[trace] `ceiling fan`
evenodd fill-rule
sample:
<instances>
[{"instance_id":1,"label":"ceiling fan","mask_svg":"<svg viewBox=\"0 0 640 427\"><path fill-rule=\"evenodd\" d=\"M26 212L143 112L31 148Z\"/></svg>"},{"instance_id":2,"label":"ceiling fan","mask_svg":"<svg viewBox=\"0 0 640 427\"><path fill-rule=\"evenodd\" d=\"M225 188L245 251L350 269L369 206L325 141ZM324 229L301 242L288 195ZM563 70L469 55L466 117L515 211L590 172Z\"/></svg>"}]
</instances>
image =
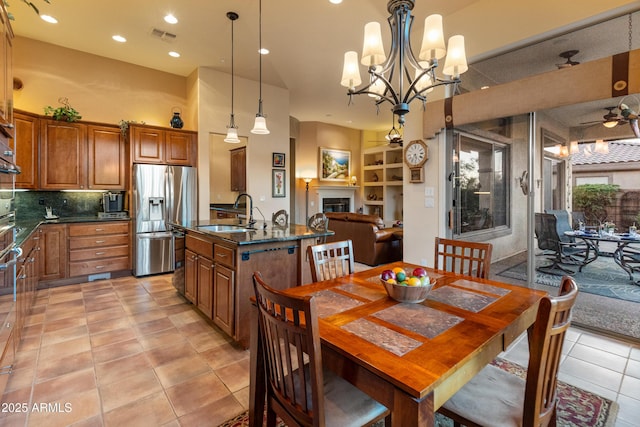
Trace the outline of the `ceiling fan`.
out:
<instances>
[{"instance_id":1,"label":"ceiling fan","mask_svg":"<svg viewBox=\"0 0 640 427\"><path fill-rule=\"evenodd\" d=\"M560 69L569 68L575 65L577 65L581 63L573 60L572 61L572 57L579 53L579 50L569 50L559 54L559 57L567 59L566 60L566 62L555 65Z\"/></svg>"},{"instance_id":2,"label":"ceiling fan","mask_svg":"<svg viewBox=\"0 0 640 427\"><path fill-rule=\"evenodd\" d=\"M608 128L612 128L616 126L620 123L625 123L628 121L624 117L620 116L616 113L612 111L618 108L614 106L612 107L605 107L604 109L608 111L603 117L603 120L599 120L579 123L582 125L603 124L602 125Z\"/></svg>"}]
</instances>

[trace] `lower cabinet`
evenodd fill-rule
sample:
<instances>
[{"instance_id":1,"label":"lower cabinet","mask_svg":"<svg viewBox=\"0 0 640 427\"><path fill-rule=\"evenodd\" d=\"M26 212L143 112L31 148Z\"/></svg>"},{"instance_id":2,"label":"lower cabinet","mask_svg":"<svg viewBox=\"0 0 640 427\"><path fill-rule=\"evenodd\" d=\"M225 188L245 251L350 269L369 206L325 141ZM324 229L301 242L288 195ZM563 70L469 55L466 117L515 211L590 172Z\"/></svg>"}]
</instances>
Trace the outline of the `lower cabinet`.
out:
<instances>
[{"instance_id":1,"label":"lower cabinet","mask_svg":"<svg viewBox=\"0 0 640 427\"><path fill-rule=\"evenodd\" d=\"M41 257L39 277L41 281L46 281L66 278L67 254L67 224L44 224L39 227L38 231L40 236Z\"/></svg>"},{"instance_id":2,"label":"lower cabinet","mask_svg":"<svg viewBox=\"0 0 640 427\"><path fill-rule=\"evenodd\" d=\"M185 297L190 301L204 314L226 333L233 337L235 332L234 323L235 312L234 308L235 294L235 258L236 252L234 247L221 244L217 240L198 233L188 232L185 239Z\"/></svg>"},{"instance_id":3,"label":"lower cabinet","mask_svg":"<svg viewBox=\"0 0 640 427\"><path fill-rule=\"evenodd\" d=\"M69 277L100 274L131 269L130 256L129 221L115 221L113 222L100 222L69 225Z\"/></svg>"}]
</instances>

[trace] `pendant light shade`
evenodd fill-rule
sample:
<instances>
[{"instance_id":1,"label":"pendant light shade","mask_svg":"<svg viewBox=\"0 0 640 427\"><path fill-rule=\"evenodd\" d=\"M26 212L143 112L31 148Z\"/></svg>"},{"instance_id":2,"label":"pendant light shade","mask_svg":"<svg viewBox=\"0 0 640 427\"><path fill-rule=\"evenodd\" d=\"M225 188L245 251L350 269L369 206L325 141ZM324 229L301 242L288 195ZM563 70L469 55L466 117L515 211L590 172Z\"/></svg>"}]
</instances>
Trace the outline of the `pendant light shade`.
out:
<instances>
[{"instance_id":1,"label":"pendant light shade","mask_svg":"<svg viewBox=\"0 0 640 427\"><path fill-rule=\"evenodd\" d=\"M262 0L260 0L259 3L259 101L258 112L256 115L254 126L250 133L257 134L269 134L270 132L267 127L265 117L263 113L262 86L262 57L263 53L262 44Z\"/></svg>"},{"instance_id":2,"label":"pendant light shade","mask_svg":"<svg viewBox=\"0 0 640 427\"><path fill-rule=\"evenodd\" d=\"M234 12L229 12L225 15L231 20L231 106L230 123L227 127L228 131L224 141L230 143L239 143L240 141L238 137L237 126L235 125L234 112L234 21L238 19L238 14Z\"/></svg>"}]
</instances>

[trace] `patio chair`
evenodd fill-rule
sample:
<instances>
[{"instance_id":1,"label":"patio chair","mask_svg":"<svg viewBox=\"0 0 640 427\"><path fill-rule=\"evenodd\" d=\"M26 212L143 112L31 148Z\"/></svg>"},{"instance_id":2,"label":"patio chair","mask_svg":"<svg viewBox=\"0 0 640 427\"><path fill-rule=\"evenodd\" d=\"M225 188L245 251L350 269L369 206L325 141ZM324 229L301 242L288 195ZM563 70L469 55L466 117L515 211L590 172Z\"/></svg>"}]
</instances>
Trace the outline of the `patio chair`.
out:
<instances>
[{"instance_id":1,"label":"patio chair","mask_svg":"<svg viewBox=\"0 0 640 427\"><path fill-rule=\"evenodd\" d=\"M492 244L448 239L437 237L435 239L435 251L434 268L448 271L473 277L488 279L490 270L492 248Z\"/></svg>"},{"instance_id":2,"label":"patio chair","mask_svg":"<svg viewBox=\"0 0 640 427\"><path fill-rule=\"evenodd\" d=\"M307 253L309 261L312 279L313 282L326 280L351 274L354 272L354 260L353 249L351 240L340 241L316 245L307 247Z\"/></svg>"},{"instance_id":3,"label":"patio chair","mask_svg":"<svg viewBox=\"0 0 640 427\"><path fill-rule=\"evenodd\" d=\"M454 420L454 426L504 426L525 427L556 426L557 376L564 338L571 322L571 311L578 293L578 288L574 280L568 276L563 276L558 297L545 296L540 302L535 324L528 329L529 359L526 381L493 365L488 365L443 405L438 412Z\"/></svg>"},{"instance_id":4,"label":"patio chair","mask_svg":"<svg viewBox=\"0 0 640 427\"><path fill-rule=\"evenodd\" d=\"M591 246L584 242L578 243L563 233L561 234L567 238L563 240L558 231L559 229L563 229L563 226L558 226L558 221L556 215L549 213L535 213L535 233L538 243L538 248L542 250L542 255L548 258L552 263L538 267L537 270L545 273L558 274L553 270L560 270L565 273L570 274L575 274L575 271L563 266L570 265L577 266L580 272L583 267L597 258L597 254L592 250Z\"/></svg>"},{"instance_id":5,"label":"patio chair","mask_svg":"<svg viewBox=\"0 0 640 427\"><path fill-rule=\"evenodd\" d=\"M254 289L259 312L258 319L258 332L263 351L267 385L266 401L267 413L267 426L276 426L276 415L288 426L359 426L371 424L388 416L389 410L344 379L323 367L317 312L315 298L311 296L301 297L290 296L270 287L264 282L260 273L256 271L253 276ZM386 419L386 424L390 425L390 419Z\"/></svg>"}]
</instances>

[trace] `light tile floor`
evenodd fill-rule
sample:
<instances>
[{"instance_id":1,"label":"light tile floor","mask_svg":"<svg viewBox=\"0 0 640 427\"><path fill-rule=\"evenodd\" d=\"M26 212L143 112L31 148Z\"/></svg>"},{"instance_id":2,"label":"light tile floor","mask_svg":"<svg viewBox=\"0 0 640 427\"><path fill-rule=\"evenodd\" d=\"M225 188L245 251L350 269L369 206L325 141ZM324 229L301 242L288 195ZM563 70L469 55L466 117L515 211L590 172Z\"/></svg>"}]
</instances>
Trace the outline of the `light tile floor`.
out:
<instances>
[{"instance_id":1,"label":"light tile floor","mask_svg":"<svg viewBox=\"0 0 640 427\"><path fill-rule=\"evenodd\" d=\"M19 348L15 371L10 377L0 410L0 426L137 426L215 426L248 408L249 390L249 353L231 344L230 339L213 327L177 294L171 284L171 275L165 275L142 279L126 278L74 285L38 291L36 303L28 320L24 338ZM620 406L616 427L637 426L640 418L640 343L626 342L572 327L567 335L559 379L617 401ZM526 339L521 339L502 356L515 362L526 363Z\"/></svg>"}]
</instances>

